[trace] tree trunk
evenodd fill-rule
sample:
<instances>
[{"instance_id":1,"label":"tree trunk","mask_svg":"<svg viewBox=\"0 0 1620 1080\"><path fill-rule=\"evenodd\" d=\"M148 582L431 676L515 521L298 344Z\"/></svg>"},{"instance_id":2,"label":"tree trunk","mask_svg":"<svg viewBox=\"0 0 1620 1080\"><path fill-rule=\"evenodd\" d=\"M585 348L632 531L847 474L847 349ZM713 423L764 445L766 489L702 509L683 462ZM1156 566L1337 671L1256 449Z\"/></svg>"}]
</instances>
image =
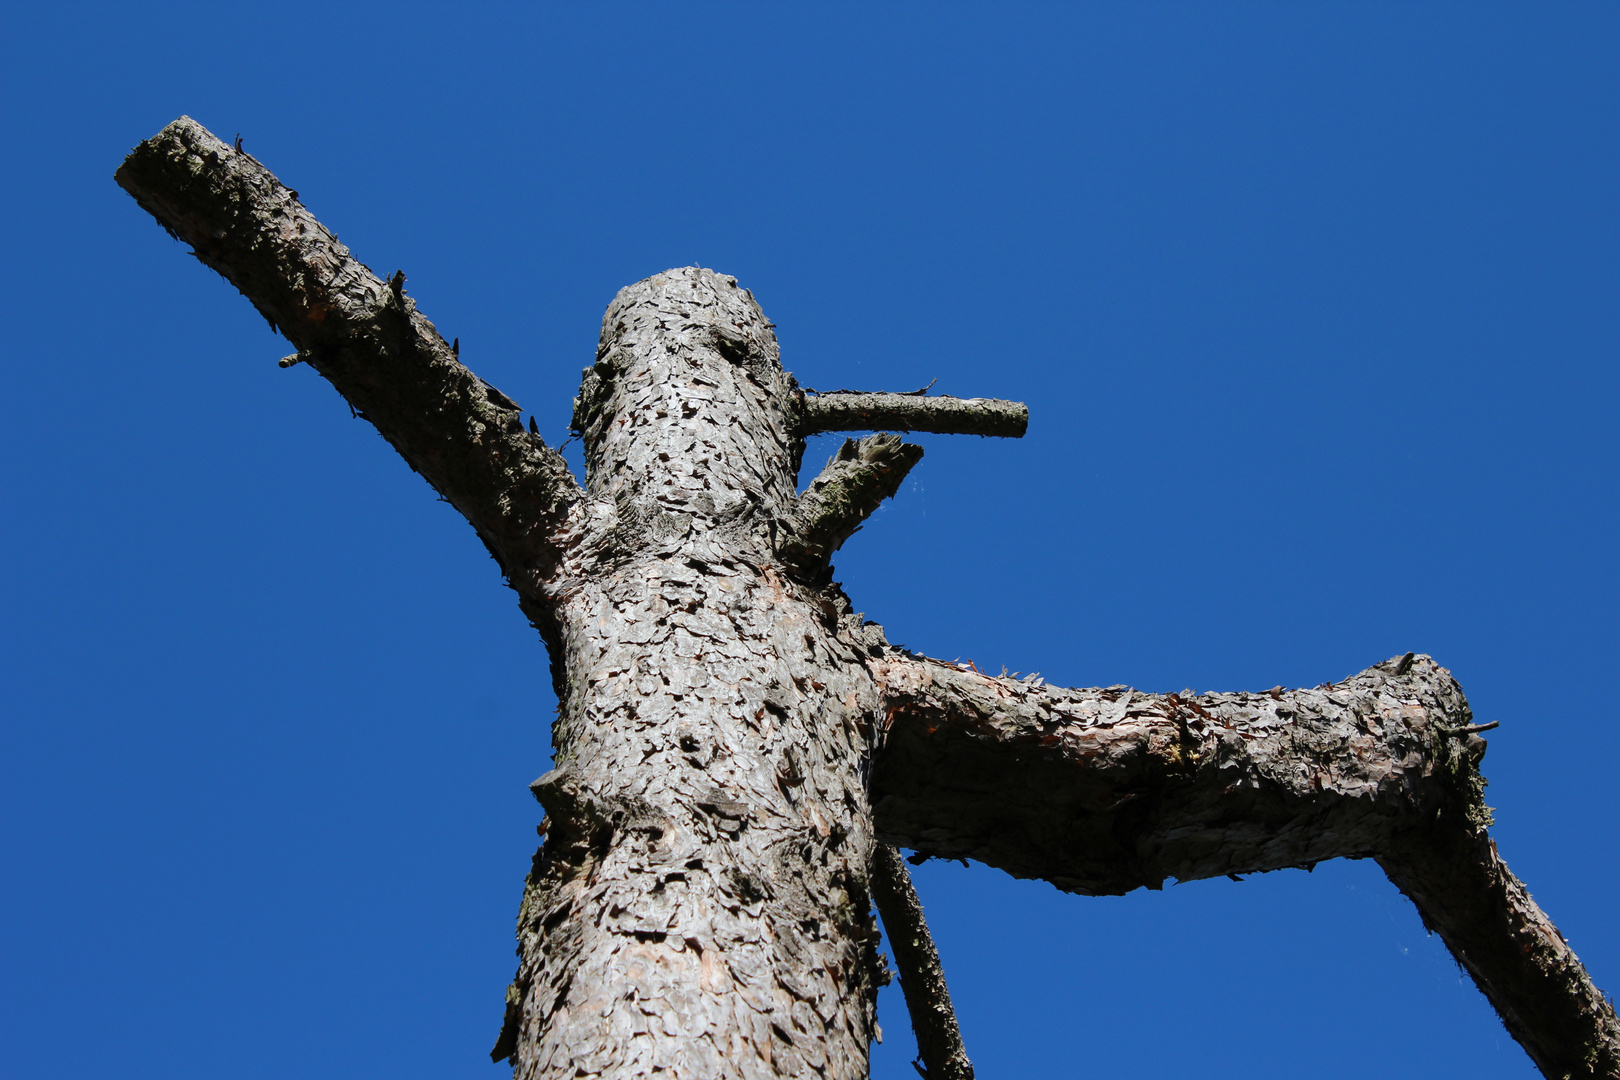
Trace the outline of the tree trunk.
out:
<instances>
[{"instance_id":1,"label":"tree trunk","mask_svg":"<svg viewBox=\"0 0 1620 1080\"><path fill-rule=\"evenodd\" d=\"M1055 688L983 674L890 648L876 624L861 624L832 578L828 559L920 460L921 450L887 434L849 441L801 495L794 494L805 434L853 427L1019 436L1028 413L1017 403L898 394L806 393L782 370L771 325L735 279L694 268L667 271L622 291L607 311L597 355L574 406L588 461L583 490L556 452L523 426L518 405L470 372L405 293L403 273L380 281L254 159L183 117L130 154L116 179L173 234L237 286L299 351L287 360L316 369L474 526L550 650L559 703L554 768L532 786L548 817L518 916L519 964L494 1057L512 1057L516 1077L864 1078L880 980L871 871L879 840L930 855L971 858L1080 893L1115 893L1176 879L1260 871L1339 857L1376 857L1457 956L1547 1077L1620 1077L1620 1024L1561 938L1490 845L1477 765L1485 748L1457 683L1429 658L1406 655L1316 690L1188 696ZM940 1076L971 1075L904 868L885 851L879 881L896 940L909 998L918 990Z\"/></svg>"},{"instance_id":2,"label":"tree trunk","mask_svg":"<svg viewBox=\"0 0 1620 1080\"><path fill-rule=\"evenodd\" d=\"M1375 858L1486 995L1506 1026L1548 1078L1620 1077L1620 1022L1560 934L1495 852L1478 766L1486 748L1457 681L1430 658L1407 653L1335 684L1285 692L1152 695L1121 686L1079 691L983 674L893 650L874 663L890 727L871 785L879 837L933 855L976 860L1083 895L1118 894L1163 883L1313 865L1328 858Z\"/></svg>"},{"instance_id":3,"label":"tree trunk","mask_svg":"<svg viewBox=\"0 0 1620 1080\"><path fill-rule=\"evenodd\" d=\"M795 387L779 366L774 336L755 302L732 278L690 268L662 274L622 291L607 311L598 362L586 377L575 418L585 437L589 478L564 565L543 596L559 627L560 717L553 730L556 767L533 786L550 819L520 914L521 968L509 999L515 1075L523 1080L584 1074L712 1077L865 1076L879 970L867 877L873 842L866 784L876 732L877 686L864 662L865 638L834 591L795 579L774 556L775 526L793 508L799 442L788 421Z\"/></svg>"}]
</instances>

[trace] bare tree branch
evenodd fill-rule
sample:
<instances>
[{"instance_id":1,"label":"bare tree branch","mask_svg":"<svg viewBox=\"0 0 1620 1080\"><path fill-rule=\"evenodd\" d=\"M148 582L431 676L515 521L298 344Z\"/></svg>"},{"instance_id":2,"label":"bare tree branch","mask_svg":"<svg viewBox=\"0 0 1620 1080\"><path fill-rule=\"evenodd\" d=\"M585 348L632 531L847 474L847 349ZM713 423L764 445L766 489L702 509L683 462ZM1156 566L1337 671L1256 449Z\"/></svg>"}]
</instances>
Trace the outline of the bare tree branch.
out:
<instances>
[{"instance_id":1,"label":"bare tree branch","mask_svg":"<svg viewBox=\"0 0 1620 1080\"><path fill-rule=\"evenodd\" d=\"M1612 1003L1593 985L1582 964L1519 879L1511 873L1484 829L1422 828L1399 836L1377 860L1395 885L1415 903L1427 928L1439 935L1495 1007L1504 1024L1548 1077L1620 1077L1620 1030Z\"/></svg>"},{"instance_id":2,"label":"bare tree branch","mask_svg":"<svg viewBox=\"0 0 1620 1080\"><path fill-rule=\"evenodd\" d=\"M878 837L932 855L975 859L1082 894L1116 894L1161 883L1314 864L1333 857L1375 857L1467 968L1506 1025L1548 1077L1620 1077L1620 1032L1614 1013L1552 926L1497 857L1486 833L1489 815L1477 766L1485 751L1458 683L1428 656L1396 658L1337 684L1287 692L1149 695L1126 688L1062 689L965 670L952 664L892 652L872 663L892 726L872 778Z\"/></svg>"},{"instance_id":3,"label":"bare tree branch","mask_svg":"<svg viewBox=\"0 0 1620 1080\"><path fill-rule=\"evenodd\" d=\"M905 443L896 435L880 434L858 440L848 439L797 501L783 526L783 536L778 542L778 552L784 560L804 571L820 567L878 507L896 492L910 470L924 456L922 447Z\"/></svg>"},{"instance_id":4,"label":"bare tree branch","mask_svg":"<svg viewBox=\"0 0 1620 1080\"><path fill-rule=\"evenodd\" d=\"M552 539L579 490L561 457L524 427L520 407L468 370L404 291L403 272L383 282L362 264L260 162L222 141L186 116L132 151L114 177L172 235L191 244L198 259L230 280L299 351L295 354L332 383L360 416L370 421L417 472L468 518L521 593L532 593L526 574L546 573L556 558Z\"/></svg>"},{"instance_id":5,"label":"bare tree branch","mask_svg":"<svg viewBox=\"0 0 1620 1080\"><path fill-rule=\"evenodd\" d=\"M800 436L833 431L911 431L944 434L964 434L1019 438L1027 432L1028 408L1022 403L994 399L935 397L895 393L865 393L843 391L819 394L805 393L798 425Z\"/></svg>"},{"instance_id":6,"label":"bare tree branch","mask_svg":"<svg viewBox=\"0 0 1620 1080\"><path fill-rule=\"evenodd\" d=\"M1444 806L1448 777L1433 760L1438 727L1465 724L1466 704L1452 679L1429 660L1415 662L1404 677L1374 668L1337 687L1251 694L1152 695L1125 688L1069 689L986 675L927 658L891 653L874 664L893 725L873 781L881 832L892 842L944 857L970 857L1083 894L1118 894L1164 882L1305 865L1341 855L1373 855L1414 812Z\"/></svg>"},{"instance_id":7,"label":"bare tree branch","mask_svg":"<svg viewBox=\"0 0 1620 1080\"><path fill-rule=\"evenodd\" d=\"M974 1072L965 1050L940 961L907 867L897 850L888 844L876 843L873 850L872 892L899 969L901 985L928 1080L973 1080Z\"/></svg>"}]
</instances>

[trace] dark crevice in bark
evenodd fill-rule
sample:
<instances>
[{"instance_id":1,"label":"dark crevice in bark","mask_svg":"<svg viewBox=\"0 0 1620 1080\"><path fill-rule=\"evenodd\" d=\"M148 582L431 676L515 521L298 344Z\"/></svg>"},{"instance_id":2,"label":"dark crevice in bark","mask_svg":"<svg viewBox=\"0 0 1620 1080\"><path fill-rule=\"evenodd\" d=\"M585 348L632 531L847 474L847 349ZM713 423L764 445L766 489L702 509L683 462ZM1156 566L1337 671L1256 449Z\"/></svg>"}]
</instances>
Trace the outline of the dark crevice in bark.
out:
<instances>
[{"instance_id":1,"label":"dark crevice in bark","mask_svg":"<svg viewBox=\"0 0 1620 1080\"><path fill-rule=\"evenodd\" d=\"M973 1080L973 1068L965 1050L940 959L925 920L923 909L903 859L894 847L879 842L873 849L872 891L892 948L921 1060L928 1080Z\"/></svg>"}]
</instances>

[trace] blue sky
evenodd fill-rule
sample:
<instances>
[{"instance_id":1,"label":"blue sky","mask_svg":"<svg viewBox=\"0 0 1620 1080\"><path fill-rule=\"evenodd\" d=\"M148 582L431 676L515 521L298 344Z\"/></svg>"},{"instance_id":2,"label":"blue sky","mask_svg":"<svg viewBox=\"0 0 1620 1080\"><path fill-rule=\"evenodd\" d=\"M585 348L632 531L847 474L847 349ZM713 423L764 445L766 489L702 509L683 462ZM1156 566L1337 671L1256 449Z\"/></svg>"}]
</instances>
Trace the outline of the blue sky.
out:
<instances>
[{"instance_id":1,"label":"blue sky","mask_svg":"<svg viewBox=\"0 0 1620 1080\"><path fill-rule=\"evenodd\" d=\"M485 1078L512 960L511 926L539 815L525 784L546 769L551 699L543 652L471 531L309 370L276 368L286 344L111 182L123 153L183 112L247 146L375 270L405 269L413 296L479 373L523 404L556 443L607 302L621 285L694 262L739 276L779 326L784 362L805 384L1008 397L1030 403L1030 436L1019 442L937 437L899 495L836 559L854 603L910 648L1079 685L1126 683L1157 692L1320 684L1409 649L1433 654L1462 681L1480 721L1501 721L1485 764L1499 847L1607 990L1620 988L1615 780L1606 745L1616 667L1619 10L1611 5L1355 4L432 6L398 5L11 6L0 16L4 369L0 787L7 869L0 896L0 1048L9 1076ZM1533 1067L1372 864L1343 863L1099 900L987 870L929 863L916 872L980 1076L1534 1077ZM905 1009L891 987L873 1076L913 1077Z\"/></svg>"}]
</instances>

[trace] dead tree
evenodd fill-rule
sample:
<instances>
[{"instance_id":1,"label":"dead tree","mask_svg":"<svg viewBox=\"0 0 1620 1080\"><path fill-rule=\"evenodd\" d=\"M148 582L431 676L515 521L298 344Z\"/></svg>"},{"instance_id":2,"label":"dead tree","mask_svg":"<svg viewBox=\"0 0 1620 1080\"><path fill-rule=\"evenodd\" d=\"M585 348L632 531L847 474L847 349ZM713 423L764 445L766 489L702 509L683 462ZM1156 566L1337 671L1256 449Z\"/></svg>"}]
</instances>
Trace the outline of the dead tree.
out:
<instances>
[{"instance_id":1,"label":"dead tree","mask_svg":"<svg viewBox=\"0 0 1620 1080\"><path fill-rule=\"evenodd\" d=\"M403 273L379 280L255 159L184 116L129 154L116 180L171 233L238 288L297 350L282 363L311 366L474 526L548 649L559 706L554 768L532 784L547 818L521 903L518 969L494 1057L510 1057L518 1080L570 1077L865 1077L881 980L874 898L887 922L930 1077L971 1076L905 869L886 845L979 862L1088 896L1347 858L1375 858L1445 942L1546 1077L1620 1077L1620 1025L1561 936L1495 852L1477 767L1486 747L1457 682L1429 657L1407 654L1318 688L1181 697L996 678L889 646L879 625L860 622L831 576L829 557L898 486L923 452L890 433L849 440L801 495L795 486L806 435L851 429L1021 436L1027 413L1018 403L894 394L808 394L782 369L771 324L733 278L695 268L671 270L623 289L610 306L574 408L588 467L583 488L509 398L469 371L405 292Z\"/></svg>"}]
</instances>

